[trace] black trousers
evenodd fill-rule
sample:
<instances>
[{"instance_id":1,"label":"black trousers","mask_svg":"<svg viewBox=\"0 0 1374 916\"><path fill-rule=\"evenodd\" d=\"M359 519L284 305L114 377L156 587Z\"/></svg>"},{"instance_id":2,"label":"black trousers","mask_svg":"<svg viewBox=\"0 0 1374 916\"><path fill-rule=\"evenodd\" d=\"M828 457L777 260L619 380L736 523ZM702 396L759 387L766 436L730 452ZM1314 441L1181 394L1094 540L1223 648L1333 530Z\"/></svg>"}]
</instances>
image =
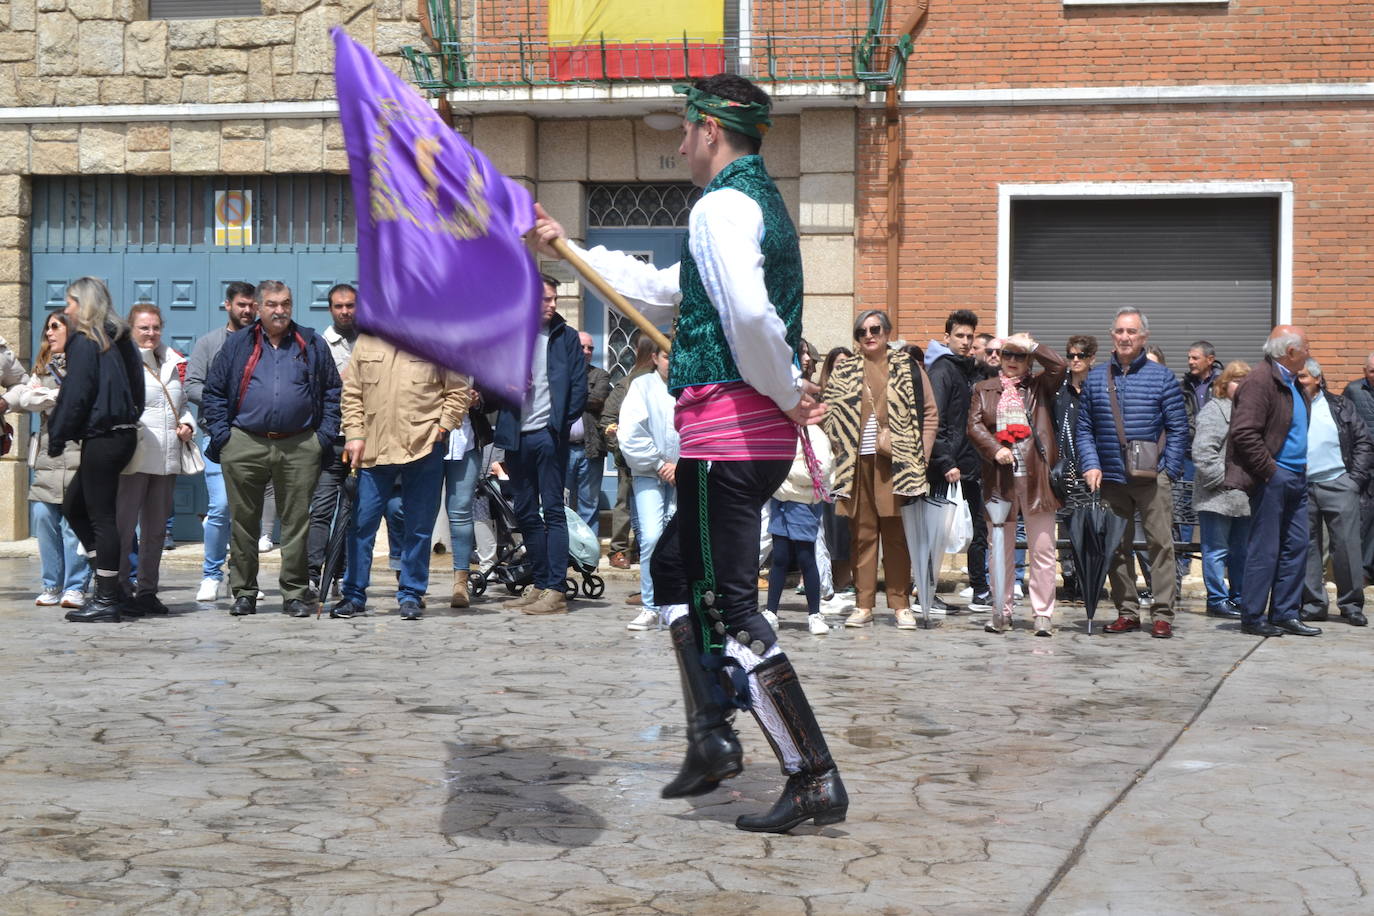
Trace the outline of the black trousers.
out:
<instances>
[{"instance_id":1,"label":"black trousers","mask_svg":"<svg viewBox=\"0 0 1374 916\"><path fill-rule=\"evenodd\" d=\"M315 583L319 579L329 538L329 529L336 505L339 490L349 471L348 466L342 461L343 441L335 441L322 467L310 504L310 522L307 543L307 562L309 579ZM328 598L329 584L320 584L321 598ZM341 576L344 570L340 567L336 572Z\"/></svg>"},{"instance_id":2,"label":"black trousers","mask_svg":"<svg viewBox=\"0 0 1374 916\"><path fill-rule=\"evenodd\" d=\"M697 459L680 459L676 469L677 509L652 553L651 570L656 605L688 604L699 642L703 610L692 603L692 583L705 578L705 555L702 548L700 477L706 475L705 516L709 530L710 557L715 579L716 607L721 611L728 633L748 645L759 639L769 649L776 641L776 633L758 611L758 548L762 506L787 477L791 460L705 462Z\"/></svg>"},{"instance_id":3,"label":"black trousers","mask_svg":"<svg viewBox=\"0 0 1374 916\"><path fill-rule=\"evenodd\" d=\"M123 429L85 439L82 443L82 461L64 496L63 515L89 554L94 553L93 568L117 573L125 547L120 541L116 519L118 489L122 470L132 458L136 447L137 430Z\"/></svg>"}]
</instances>

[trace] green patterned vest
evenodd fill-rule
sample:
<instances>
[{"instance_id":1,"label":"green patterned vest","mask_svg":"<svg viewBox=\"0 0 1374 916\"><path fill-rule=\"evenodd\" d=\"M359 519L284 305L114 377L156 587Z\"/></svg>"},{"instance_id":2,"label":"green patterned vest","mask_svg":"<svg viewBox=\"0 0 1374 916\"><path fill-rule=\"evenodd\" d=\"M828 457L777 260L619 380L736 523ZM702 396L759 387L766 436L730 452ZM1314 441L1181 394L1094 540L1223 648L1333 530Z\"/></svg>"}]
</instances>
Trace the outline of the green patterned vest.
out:
<instances>
[{"instance_id":1,"label":"green patterned vest","mask_svg":"<svg viewBox=\"0 0 1374 916\"><path fill-rule=\"evenodd\" d=\"M783 200L758 155L739 157L720 171L704 190L704 194L730 187L752 198L762 210L764 226L762 246L765 285L771 301L786 327L786 340L794 354L799 350L802 331L803 275L798 235ZM686 242L680 264L681 303L675 324L669 386L673 392L689 386L738 381L742 378L733 358L715 306L711 303L689 246Z\"/></svg>"}]
</instances>

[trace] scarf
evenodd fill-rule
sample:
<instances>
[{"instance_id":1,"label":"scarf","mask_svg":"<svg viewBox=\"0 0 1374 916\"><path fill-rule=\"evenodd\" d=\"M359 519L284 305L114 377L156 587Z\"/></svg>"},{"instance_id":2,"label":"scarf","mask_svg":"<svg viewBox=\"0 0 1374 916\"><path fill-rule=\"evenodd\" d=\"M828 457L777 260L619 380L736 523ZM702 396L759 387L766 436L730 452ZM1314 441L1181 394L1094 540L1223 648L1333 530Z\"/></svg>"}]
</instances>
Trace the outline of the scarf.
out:
<instances>
[{"instance_id":1,"label":"scarf","mask_svg":"<svg viewBox=\"0 0 1374 916\"><path fill-rule=\"evenodd\" d=\"M996 411L996 426L994 434L997 441L1009 447L1028 438L1031 433L1023 393L1023 378L1011 378L1004 375L999 376L1002 388Z\"/></svg>"}]
</instances>

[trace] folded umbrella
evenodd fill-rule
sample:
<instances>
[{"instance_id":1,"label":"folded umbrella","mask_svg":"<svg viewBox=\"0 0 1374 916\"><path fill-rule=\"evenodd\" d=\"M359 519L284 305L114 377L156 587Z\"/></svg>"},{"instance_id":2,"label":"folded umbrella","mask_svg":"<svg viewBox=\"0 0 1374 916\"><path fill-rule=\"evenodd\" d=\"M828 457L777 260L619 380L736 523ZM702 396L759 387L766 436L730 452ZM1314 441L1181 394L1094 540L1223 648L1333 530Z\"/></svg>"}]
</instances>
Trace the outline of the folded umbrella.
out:
<instances>
[{"instance_id":1,"label":"folded umbrella","mask_svg":"<svg viewBox=\"0 0 1374 916\"><path fill-rule=\"evenodd\" d=\"M321 565L319 584L319 604L317 608L317 619L319 618L324 604L331 592L333 584L343 574L346 563L346 543L352 520L352 511L358 488L357 469L352 469L337 488L335 504L331 512L325 552Z\"/></svg>"},{"instance_id":2,"label":"folded umbrella","mask_svg":"<svg viewBox=\"0 0 1374 916\"><path fill-rule=\"evenodd\" d=\"M938 587L939 574L945 558L945 551L956 506L953 501L933 494L920 497L902 507L902 520L911 562L913 581L916 586L926 628L931 628L930 609L933 605Z\"/></svg>"},{"instance_id":3,"label":"folded umbrella","mask_svg":"<svg viewBox=\"0 0 1374 916\"><path fill-rule=\"evenodd\" d=\"M993 621L1000 621L1004 616L1003 595L1008 588L1012 572L1007 562L1004 548L1008 524L1011 520L1012 537L1015 538L1015 526L1010 514L1014 504L1007 500L993 497L984 502L990 525L989 532L989 569L991 581L991 601L993 605ZM995 627L1001 623L994 623Z\"/></svg>"},{"instance_id":4,"label":"folded umbrella","mask_svg":"<svg viewBox=\"0 0 1374 916\"><path fill-rule=\"evenodd\" d=\"M1090 635L1100 594L1107 577L1112 558L1120 543L1128 521L1114 512L1096 495L1093 499L1074 508L1069 519L1069 540L1079 577Z\"/></svg>"}]
</instances>

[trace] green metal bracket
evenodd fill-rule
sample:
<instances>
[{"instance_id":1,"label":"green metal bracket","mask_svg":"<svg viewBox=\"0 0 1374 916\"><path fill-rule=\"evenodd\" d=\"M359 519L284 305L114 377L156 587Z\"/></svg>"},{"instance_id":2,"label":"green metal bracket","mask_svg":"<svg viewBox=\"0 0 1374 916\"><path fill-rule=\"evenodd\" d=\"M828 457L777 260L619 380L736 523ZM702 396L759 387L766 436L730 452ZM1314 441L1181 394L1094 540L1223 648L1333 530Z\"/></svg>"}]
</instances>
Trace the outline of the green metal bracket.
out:
<instances>
[{"instance_id":1,"label":"green metal bracket","mask_svg":"<svg viewBox=\"0 0 1374 916\"><path fill-rule=\"evenodd\" d=\"M914 37L909 33L898 36L888 50L888 64L886 69L875 69L874 62L883 43L882 28L888 14L888 0L872 0L871 13L867 32L854 49L854 68L856 78L870 90L879 91L901 84L908 59L914 47Z\"/></svg>"}]
</instances>

